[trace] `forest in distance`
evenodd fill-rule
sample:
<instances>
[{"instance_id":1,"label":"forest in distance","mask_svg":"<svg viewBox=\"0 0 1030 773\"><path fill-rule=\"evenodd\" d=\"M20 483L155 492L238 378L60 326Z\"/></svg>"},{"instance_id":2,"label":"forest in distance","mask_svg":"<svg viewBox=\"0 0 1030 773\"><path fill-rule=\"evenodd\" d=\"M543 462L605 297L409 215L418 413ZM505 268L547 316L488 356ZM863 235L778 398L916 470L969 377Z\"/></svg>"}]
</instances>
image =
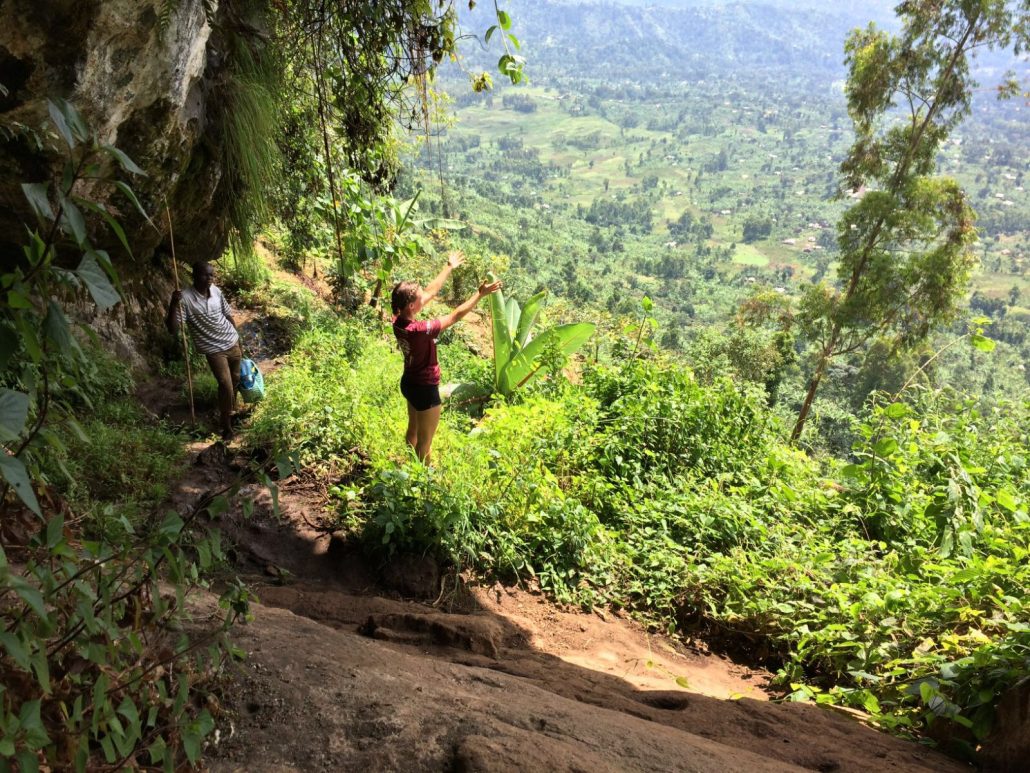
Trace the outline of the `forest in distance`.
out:
<instances>
[{"instance_id":1,"label":"forest in distance","mask_svg":"<svg viewBox=\"0 0 1030 773\"><path fill-rule=\"evenodd\" d=\"M402 177L402 192L424 187L423 205L460 216L491 237L489 248L512 256L527 290L548 286L568 298L626 314L646 295L656 302L664 328L660 339L668 348L695 353L691 362L708 376L730 370L759 383L782 383L787 400L805 378L794 357L768 350L795 332L785 329L744 330L730 322L757 287L796 297L803 285L835 278L837 220L858 194L843 189L838 168L853 138L845 98L842 41L858 20L856 8L784 8L762 3L647 5L646 13L632 4L543 3L517 14L533 76L529 85L500 83L492 92L471 92L461 67L444 68L438 87L452 99L453 118L422 147L422 177ZM961 181L977 214L979 267L969 284L968 317L988 317L997 348L987 357L961 350L938 357L927 375L963 391L1017 400L1030 396L1028 282L1030 202L1023 185L1029 151L1025 100L998 101L994 89L1008 71L1027 65L1010 53L989 52L973 61L981 86L973 96L972 113L937 153L939 169ZM838 366L837 393L822 404L827 437L839 453L849 448L848 414L876 390L897 389L921 363L917 352L892 353L876 342ZM966 329L957 321L925 346L924 360ZM468 44L464 70L485 66L479 43ZM637 54L646 39L648 57Z\"/></svg>"},{"instance_id":2,"label":"forest in distance","mask_svg":"<svg viewBox=\"0 0 1030 773\"><path fill-rule=\"evenodd\" d=\"M219 702L231 665L264 656L233 644L243 621L261 627L252 581L273 593L325 578L297 576L241 546L259 532L307 557L306 529L371 575L410 560L431 566L438 604L471 588L520 588L563 612L616 613L647 633L699 644L769 673L772 700L840 706L876 728L984 766L1020 759L1002 712L1030 677L1030 238L1027 0L664 2L401 0L149 0L133 27L103 4L86 4L50 25L31 13L10 22L23 47L0 38L0 145L5 201L19 202L0 217L0 769L177 769L198 767L233 735ZM265 370L264 394L232 416L211 361L174 314L189 258L210 254L245 352ZM434 329L443 403L428 465L408 424L423 411L397 385L404 365L391 315L411 312L449 322ZM301 525L282 516L291 486L304 490ZM195 604L207 610L209 630L197 631ZM410 279L419 287L394 299L390 290ZM109 77L130 50L137 66ZM670 689L689 689L689 679L669 673Z\"/></svg>"}]
</instances>

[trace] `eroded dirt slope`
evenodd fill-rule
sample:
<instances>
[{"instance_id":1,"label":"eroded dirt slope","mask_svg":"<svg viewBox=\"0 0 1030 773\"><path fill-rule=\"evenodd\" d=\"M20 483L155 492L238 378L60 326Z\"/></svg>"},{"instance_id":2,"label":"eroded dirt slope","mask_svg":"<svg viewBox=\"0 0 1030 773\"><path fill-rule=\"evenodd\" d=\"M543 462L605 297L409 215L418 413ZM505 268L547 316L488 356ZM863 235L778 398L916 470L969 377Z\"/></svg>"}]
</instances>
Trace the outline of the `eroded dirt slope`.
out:
<instances>
[{"instance_id":1,"label":"eroded dirt slope","mask_svg":"<svg viewBox=\"0 0 1030 773\"><path fill-rule=\"evenodd\" d=\"M220 771L298 770L527 771L686 770L959 771L963 766L926 748L884 735L841 713L809 705L769 703L763 688L768 675L646 634L636 622L609 614L569 612L526 590L496 586L455 591L428 563L413 558L374 571L357 551L329 532L315 482L302 478L283 484L280 517L273 516L270 497L257 486L244 490L258 502L249 519L234 511L219 524L234 544L239 569L260 596L253 622L236 630L234 640L249 656L235 668L222 696L218 738L207 749L208 765ZM233 451L197 446L198 462L176 496L182 505L233 474ZM210 598L198 602L198 622L215 609Z\"/></svg>"}]
</instances>

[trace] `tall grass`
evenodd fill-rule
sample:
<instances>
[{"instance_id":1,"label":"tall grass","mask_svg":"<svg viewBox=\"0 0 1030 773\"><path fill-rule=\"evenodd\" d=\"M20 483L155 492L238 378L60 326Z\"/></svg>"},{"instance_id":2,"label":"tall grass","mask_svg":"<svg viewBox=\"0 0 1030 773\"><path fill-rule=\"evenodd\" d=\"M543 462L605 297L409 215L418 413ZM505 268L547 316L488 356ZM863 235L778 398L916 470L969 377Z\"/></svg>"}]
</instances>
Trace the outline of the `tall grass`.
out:
<instances>
[{"instance_id":1,"label":"tall grass","mask_svg":"<svg viewBox=\"0 0 1030 773\"><path fill-rule=\"evenodd\" d=\"M280 92L282 81L282 66L277 56L260 41L240 33L231 34L232 54L222 111L220 118L225 152L225 182L223 190L227 199L230 245L237 263L258 261L253 254L253 244L256 228L269 220L271 191L282 165L281 154L275 140L279 125Z\"/></svg>"}]
</instances>

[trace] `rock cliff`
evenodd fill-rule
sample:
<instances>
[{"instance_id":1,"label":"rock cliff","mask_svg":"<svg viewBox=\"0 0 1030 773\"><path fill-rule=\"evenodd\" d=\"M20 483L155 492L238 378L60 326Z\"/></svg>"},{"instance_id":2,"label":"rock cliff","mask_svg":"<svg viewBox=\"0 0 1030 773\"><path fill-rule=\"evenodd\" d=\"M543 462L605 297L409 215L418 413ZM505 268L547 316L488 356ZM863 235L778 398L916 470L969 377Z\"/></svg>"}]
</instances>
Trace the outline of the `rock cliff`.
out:
<instances>
[{"instance_id":1,"label":"rock cliff","mask_svg":"<svg viewBox=\"0 0 1030 773\"><path fill-rule=\"evenodd\" d=\"M239 31L232 4L189 0L0 0L0 82L7 91L0 96L0 149L0 257L6 266L18 258L29 213L19 185L51 179L61 170L57 139L46 137L47 98L63 97L77 106L103 143L113 143L131 156L149 175L129 181L154 221L152 225L125 204L124 198L114 201L134 250L134 260L112 244L111 254L132 295L146 302L168 276L166 202L172 214L177 251L184 262L218 254L225 243L223 138L221 130L228 73L229 36Z\"/></svg>"}]
</instances>

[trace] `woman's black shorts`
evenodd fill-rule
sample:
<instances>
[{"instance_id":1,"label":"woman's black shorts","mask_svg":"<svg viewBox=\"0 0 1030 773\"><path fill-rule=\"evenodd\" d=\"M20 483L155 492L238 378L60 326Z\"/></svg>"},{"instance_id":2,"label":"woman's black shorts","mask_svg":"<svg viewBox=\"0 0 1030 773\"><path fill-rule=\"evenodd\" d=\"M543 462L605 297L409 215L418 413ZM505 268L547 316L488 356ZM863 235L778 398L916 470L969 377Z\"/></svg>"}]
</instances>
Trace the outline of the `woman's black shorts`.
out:
<instances>
[{"instance_id":1,"label":"woman's black shorts","mask_svg":"<svg viewBox=\"0 0 1030 773\"><path fill-rule=\"evenodd\" d=\"M402 394L415 410L421 412L442 405L438 385L431 385L415 384L402 377L400 384L400 389Z\"/></svg>"}]
</instances>

